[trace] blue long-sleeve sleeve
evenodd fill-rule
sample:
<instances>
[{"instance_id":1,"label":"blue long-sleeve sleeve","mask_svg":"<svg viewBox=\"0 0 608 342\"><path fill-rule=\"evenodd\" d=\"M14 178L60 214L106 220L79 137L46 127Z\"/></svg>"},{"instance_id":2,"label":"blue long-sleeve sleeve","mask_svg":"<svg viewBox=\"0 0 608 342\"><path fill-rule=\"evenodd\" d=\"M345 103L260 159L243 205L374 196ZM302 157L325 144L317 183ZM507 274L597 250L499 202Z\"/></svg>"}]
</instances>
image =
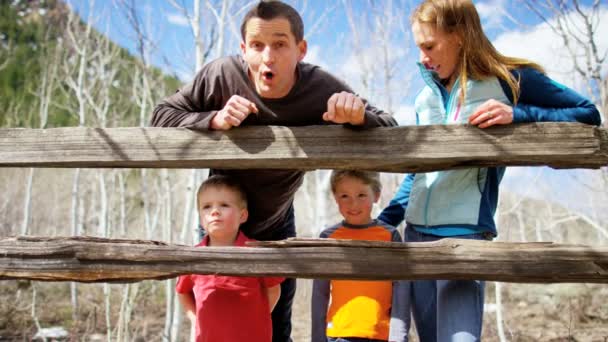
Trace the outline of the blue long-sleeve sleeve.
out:
<instances>
[{"instance_id":1,"label":"blue long-sleeve sleeve","mask_svg":"<svg viewBox=\"0 0 608 342\"><path fill-rule=\"evenodd\" d=\"M401 184L397 192L386 208L382 211L378 217L378 219L395 227L399 225L405 219L405 213L409 200L410 194L414 180L415 174L408 174Z\"/></svg>"},{"instance_id":2,"label":"blue long-sleeve sleeve","mask_svg":"<svg viewBox=\"0 0 608 342\"><path fill-rule=\"evenodd\" d=\"M313 282L311 309L311 342L327 342L326 330L327 324L327 313L330 296L330 280L324 279L315 279Z\"/></svg>"},{"instance_id":3,"label":"blue long-sleeve sleeve","mask_svg":"<svg viewBox=\"0 0 608 342\"><path fill-rule=\"evenodd\" d=\"M520 87L518 103L513 108L513 123L538 122L579 122L594 125L601 125L601 118L598 109L591 101L574 91L565 86L558 83L537 70L532 68L523 68L513 71L515 78L519 80ZM512 93L506 82L500 81L503 90L511 102L513 102Z\"/></svg>"}]
</instances>

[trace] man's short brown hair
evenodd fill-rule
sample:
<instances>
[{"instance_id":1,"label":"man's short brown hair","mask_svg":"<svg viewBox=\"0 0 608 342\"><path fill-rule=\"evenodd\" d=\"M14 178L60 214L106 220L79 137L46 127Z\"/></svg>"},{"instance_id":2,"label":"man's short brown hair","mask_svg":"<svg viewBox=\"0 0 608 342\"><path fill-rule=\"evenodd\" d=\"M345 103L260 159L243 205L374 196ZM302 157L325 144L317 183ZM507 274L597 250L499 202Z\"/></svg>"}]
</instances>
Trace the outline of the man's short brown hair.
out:
<instances>
[{"instance_id":1,"label":"man's short brown hair","mask_svg":"<svg viewBox=\"0 0 608 342\"><path fill-rule=\"evenodd\" d=\"M304 28L303 21L299 13L294 8L287 4L276 0L268 0L264 1L261 1L246 13L241 25L241 30L242 40L245 41L246 35L246 26L248 21L253 18L259 18L265 20L271 20L277 18L285 18L289 22L292 33L294 35L296 43L298 43L303 40L304 34Z\"/></svg>"}]
</instances>

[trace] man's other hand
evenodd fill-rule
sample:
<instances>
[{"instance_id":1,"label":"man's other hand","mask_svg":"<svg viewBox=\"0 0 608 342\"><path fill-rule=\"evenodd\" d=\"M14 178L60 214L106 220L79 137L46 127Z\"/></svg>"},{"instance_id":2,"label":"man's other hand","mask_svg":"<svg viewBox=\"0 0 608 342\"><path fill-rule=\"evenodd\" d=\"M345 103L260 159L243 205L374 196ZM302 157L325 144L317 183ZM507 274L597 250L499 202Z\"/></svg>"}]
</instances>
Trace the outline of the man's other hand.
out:
<instances>
[{"instance_id":1,"label":"man's other hand","mask_svg":"<svg viewBox=\"0 0 608 342\"><path fill-rule=\"evenodd\" d=\"M341 124L348 123L354 125L363 125L365 121L365 105L362 99L354 94L342 91L344 92L333 94L328 101L327 106L327 111L323 115L323 120Z\"/></svg>"},{"instance_id":2,"label":"man's other hand","mask_svg":"<svg viewBox=\"0 0 608 342\"><path fill-rule=\"evenodd\" d=\"M252 102L238 95L233 95L228 101L222 110L221 110L211 119L210 128L214 130L228 130L233 127L239 126L251 113L258 113L257 106Z\"/></svg>"}]
</instances>

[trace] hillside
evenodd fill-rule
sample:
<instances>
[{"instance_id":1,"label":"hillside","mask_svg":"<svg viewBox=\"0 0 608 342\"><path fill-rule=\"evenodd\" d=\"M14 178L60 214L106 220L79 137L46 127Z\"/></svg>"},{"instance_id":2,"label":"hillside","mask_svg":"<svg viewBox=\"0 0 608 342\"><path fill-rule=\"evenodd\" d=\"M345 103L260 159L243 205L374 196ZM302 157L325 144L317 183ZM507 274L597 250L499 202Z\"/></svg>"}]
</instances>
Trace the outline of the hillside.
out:
<instances>
[{"instance_id":1,"label":"hillside","mask_svg":"<svg viewBox=\"0 0 608 342\"><path fill-rule=\"evenodd\" d=\"M84 116L84 125L99 126L104 124L97 107L103 107L102 101L107 98L105 126L135 126L140 124L139 111L131 91L144 91L139 84L144 73L151 82L159 86L149 89L148 110L159 97L166 95L166 89L176 89L179 84L178 79L163 76L157 68L144 66L140 59L131 55L127 50L111 42L102 34L94 29L87 33L85 24L62 0L42 0L16 1L0 1L0 82L0 127L39 127L47 116L46 126L51 127L79 125L79 116ZM83 91L79 96L76 89ZM81 101L86 95L87 101Z\"/></svg>"}]
</instances>

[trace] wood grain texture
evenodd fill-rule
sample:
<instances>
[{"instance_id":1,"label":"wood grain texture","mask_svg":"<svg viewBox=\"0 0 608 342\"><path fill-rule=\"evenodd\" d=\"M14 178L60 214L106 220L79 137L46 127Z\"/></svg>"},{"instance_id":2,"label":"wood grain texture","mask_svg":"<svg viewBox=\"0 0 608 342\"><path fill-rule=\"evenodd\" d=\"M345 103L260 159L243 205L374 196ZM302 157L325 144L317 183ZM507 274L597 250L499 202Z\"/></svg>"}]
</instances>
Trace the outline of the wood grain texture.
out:
<instances>
[{"instance_id":1,"label":"wood grain texture","mask_svg":"<svg viewBox=\"0 0 608 342\"><path fill-rule=\"evenodd\" d=\"M356 130L339 126L308 126L304 127L250 126L223 132L214 131L200 132L177 128L106 128L0 129L0 167L166 168L285 169L355 169L391 172L416 172L477 166L546 165L558 168L597 168L608 165L608 136L605 129L576 123L534 123L496 127L483 130L467 125L444 125L380 128Z\"/></svg>"},{"instance_id":2,"label":"wood grain texture","mask_svg":"<svg viewBox=\"0 0 608 342\"><path fill-rule=\"evenodd\" d=\"M293 239L276 242L263 242L251 247L197 248L151 241L108 239L88 237L18 237L0 240L0 279L25 279L51 281L108 282L130 282L148 279L164 279L191 273L257 276L272 275L305 278L360 279L468 279L526 283L548 283L571 282L608 283L608 248L550 243L516 243L447 239L434 242L416 243L364 242L358 241L307 239Z\"/></svg>"}]
</instances>

